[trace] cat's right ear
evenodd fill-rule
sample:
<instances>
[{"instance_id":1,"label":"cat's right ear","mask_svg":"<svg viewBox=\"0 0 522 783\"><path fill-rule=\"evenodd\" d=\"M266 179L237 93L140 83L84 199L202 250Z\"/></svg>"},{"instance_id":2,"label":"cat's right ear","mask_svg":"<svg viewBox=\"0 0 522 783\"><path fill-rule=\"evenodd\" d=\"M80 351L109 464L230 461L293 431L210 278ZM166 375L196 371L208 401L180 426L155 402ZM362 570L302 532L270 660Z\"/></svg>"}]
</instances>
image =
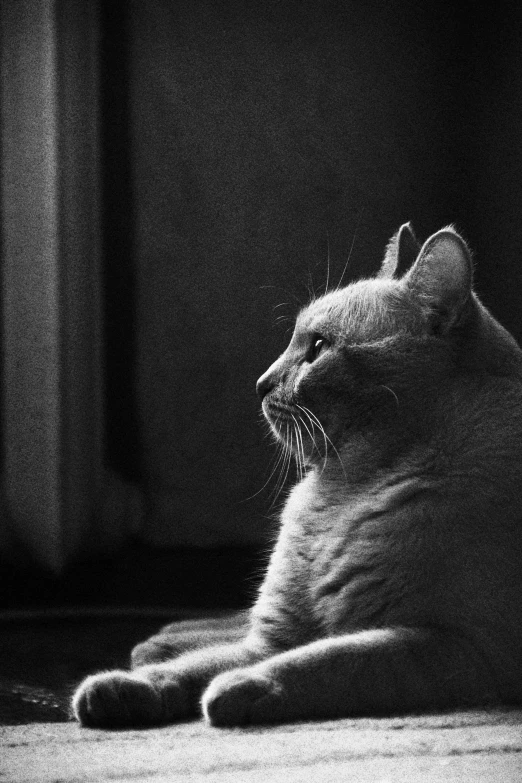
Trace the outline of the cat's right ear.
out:
<instances>
[{"instance_id":1,"label":"cat's right ear","mask_svg":"<svg viewBox=\"0 0 522 783\"><path fill-rule=\"evenodd\" d=\"M417 240L410 222L402 225L396 233L392 237L388 243L383 261L378 276L380 277L400 279L410 268L415 261L420 251L421 247Z\"/></svg>"}]
</instances>

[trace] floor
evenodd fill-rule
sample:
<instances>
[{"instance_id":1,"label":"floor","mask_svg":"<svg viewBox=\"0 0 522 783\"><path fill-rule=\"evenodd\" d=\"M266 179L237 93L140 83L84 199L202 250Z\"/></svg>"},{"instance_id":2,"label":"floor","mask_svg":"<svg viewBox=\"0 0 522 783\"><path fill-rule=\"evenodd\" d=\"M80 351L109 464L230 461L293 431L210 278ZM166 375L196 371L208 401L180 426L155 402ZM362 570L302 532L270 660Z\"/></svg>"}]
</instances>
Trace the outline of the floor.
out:
<instances>
[{"instance_id":1,"label":"floor","mask_svg":"<svg viewBox=\"0 0 522 783\"><path fill-rule=\"evenodd\" d=\"M351 780L360 783L449 783L454 781L519 783L522 778L522 712L472 713L414 718L323 722L262 729L218 730L197 722L147 731L108 732L82 729L71 723L43 723L6 727L0 733L1 752L0 779L15 783L164 783L177 781L219 783L343 783Z\"/></svg>"}]
</instances>

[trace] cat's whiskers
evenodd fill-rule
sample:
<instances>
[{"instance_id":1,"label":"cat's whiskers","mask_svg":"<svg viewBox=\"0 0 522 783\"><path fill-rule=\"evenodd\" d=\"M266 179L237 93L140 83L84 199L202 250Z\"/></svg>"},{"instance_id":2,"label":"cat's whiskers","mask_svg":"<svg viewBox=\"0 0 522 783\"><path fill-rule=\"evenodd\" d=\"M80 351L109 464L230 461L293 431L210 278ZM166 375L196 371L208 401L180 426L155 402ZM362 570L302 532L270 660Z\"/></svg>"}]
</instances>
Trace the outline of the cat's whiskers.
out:
<instances>
[{"instance_id":1,"label":"cat's whiskers","mask_svg":"<svg viewBox=\"0 0 522 783\"><path fill-rule=\"evenodd\" d=\"M317 416L309 409L305 406L297 405L309 418L313 425L315 421L315 426L317 426L321 433L325 442L325 458L322 470L323 472L326 465L328 448L328 442L336 455L342 468L345 479L347 477L343 462L337 449L327 434Z\"/></svg>"},{"instance_id":2,"label":"cat's whiskers","mask_svg":"<svg viewBox=\"0 0 522 783\"><path fill-rule=\"evenodd\" d=\"M282 314L275 318L274 327L280 323L287 321L292 321L292 316L287 314ZM273 307L273 311L283 307L290 307L292 303L288 302L281 302Z\"/></svg>"},{"instance_id":3,"label":"cat's whiskers","mask_svg":"<svg viewBox=\"0 0 522 783\"><path fill-rule=\"evenodd\" d=\"M259 286L260 290L266 290L271 289L280 291L284 295L292 299L299 308L301 308L303 303L299 299L296 294L290 291L281 286L278 286L271 284L267 285L263 285Z\"/></svg>"},{"instance_id":4,"label":"cat's whiskers","mask_svg":"<svg viewBox=\"0 0 522 783\"><path fill-rule=\"evenodd\" d=\"M310 411L302 406L298 405L297 407L299 407L307 417L312 427L312 431L317 427L321 433L323 437L324 443L324 450L323 463L321 471L321 475L324 470L326 466L328 458L328 442L326 434L323 427L317 419L315 421L311 418ZM319 455L321 455L321 452L312 434L312 440L315 447Z\"/></svg>"},{"instance_id":5,"label":"cat's whiskers","mask_svg":"<svg viewBox=\"0 0 522 783\"><path fill-rule=\"evenodd\" d=\"M306 430L312 442L314 449L320 454L318 447L313 434L313 430L310 430L308 426L300 414L299 417L298 415L299 420ZM312 428L313 426L313 421L312 423Z\"/></svg>"},{"instance_id":6,"label":"cat's whiskers","mask_svg":"<svg viewBox=\"0 0 522 783\"><path fill-rule=\"evenodd\" d=\"M304 449L302 434L299 424L299 421L291 414L293 420L295 424L296 441L297 455L296 459L298 467L299 475L301 480L305 477L306 473L305 466L306 463Z\"/></svg>"},{"instance_id":7,"label":"cat's whiskers","mask_svg":"<svg viewBox=\"0 0 522 783\"><path fill-rule=\"evenodd\" d=\"M288 433L290 437L290 441L289 445L286 445L286 465L283 477L282 478L278 492L278 496L279 495L287 481L292 461L293 449L293 430L290 426L288 421L286 424L286 440L288 440Z\"/></svg>"},{"instance_id":8,"label":"cat's whiskers","mask_svg":"<svg viewBox=\"0 0 522 783\"><path fill-rule=\"evenodd\" d=\"M270 507L271 510L277 501L288 478L293 452L293 432L288 420L284 418L285 428L285 433L283 437L281 434L282 446L282 452L283 458L281 466L281 470L273 494L273 498ZM279 416L276 422L276 426L282 418Z\"/></svg>"},{"instance_id":9,"label":"cat's whiskers","mask_svg":"<svg viewBox=\"0 0 522 783\"><path fill-rule=\"evenodd\" d=\"M306 459L305 455L303 437L298 417L297 425L299 436L300 441L301 459L301 476L303 479L306 475Z\"/></svg>"},{"instance_id":10,"label":"cat's whiskers","mask_svg":"<svg viewBox=\"0 0 522 783\"><path fill-rule=\"evenodd\" d=\"M272 468L268 477L260 489L250 496L239 502L247 502L258 496L269 484L277 470L281 467L283 461L286 457L286 445L277 439L276 443L278 447L273 462ZM267 431L264 436L271 436L273 440L273 433L263 414L260 415L263 421L267 426Z\"/></svg>"},{"instance_id":11,"label":"cat's whiskers","mask_svg":"<svg viewBox=\"0 0 522 783\"><path fill-rule=\"evenodd\" d=\"M280 315L275 319L274 324L274 325L287 321L291 321L291 316L287 315Z\"/></svg>"},{"instance_id":12,"label":"cat's whiskers","mask_svg":"<svg viewBox=\"0 0 522 783\"><path fill-rule=\"evenodd\" d=\"M321 433L322 431L325 447L325 451L324 456L321 455L321 451L318 446L317 442L313 433L314 429L317 425L311 418L307 410L298 405L298 406L306 416L312 427L312 431L308 426L300 414L299 419L305 428L312 442L313 447L317 452L319 456L322 456L323 462L321 473L323 472L327 463L328 455L328 441L326 440L325 433L322 427L320 427Z\"/></svg>"},{"instance_id":13,"label":"cat's whiskers","mask_svg":"<svg viewBox=\"0 0 522 783\"><path fill-rule=\"evenodd\" d=\"M276 466L278 470L278 474L275 485L270 494L271 498L271 502L268 510L272 510L281 492L284 481L282 477L285 472L285 468L288 461L288 451L285 443L281 443L280 458ZM271 479L276 470L274 470L270 477Z\"/></svg>"},{"instance_id":14,"label":"cat's whiskers","mask_svg":"<svg viewBox=\"0 0 522 783\"><path fill-rule=\"evenodd\" d=\"M294 455L295 460L299 478L302 479L301 472L301 459L300 448L299 433L296 420L294 416L290 413L293 423L293 431L295 432L296 440L296 449Z\"/></svg>"}]
</instances>

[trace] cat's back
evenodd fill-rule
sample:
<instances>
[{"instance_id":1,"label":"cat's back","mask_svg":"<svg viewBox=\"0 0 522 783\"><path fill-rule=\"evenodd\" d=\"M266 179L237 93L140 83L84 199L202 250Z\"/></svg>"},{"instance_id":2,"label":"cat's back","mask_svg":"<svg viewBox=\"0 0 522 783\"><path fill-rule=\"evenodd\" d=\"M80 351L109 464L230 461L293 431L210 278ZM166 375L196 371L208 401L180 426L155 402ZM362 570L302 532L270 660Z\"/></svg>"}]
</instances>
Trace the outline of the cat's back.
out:
<instances>
[{"instance_id":1,"label":"cat's back","mask_svg":"<svg viewBox=\"0 0 522 783\"><path fill-rule=\"evenodd\" d=\"M501 497L516 511L522 503L522 351L515 340L473 295L475 310L475 328L467 340L457 372L439 400L440 425L436 440L436 447L440 456L441 477L450 483L457 494L474 485L480 496L494 498L497 502Z\"/></svg>"}]
</instances>

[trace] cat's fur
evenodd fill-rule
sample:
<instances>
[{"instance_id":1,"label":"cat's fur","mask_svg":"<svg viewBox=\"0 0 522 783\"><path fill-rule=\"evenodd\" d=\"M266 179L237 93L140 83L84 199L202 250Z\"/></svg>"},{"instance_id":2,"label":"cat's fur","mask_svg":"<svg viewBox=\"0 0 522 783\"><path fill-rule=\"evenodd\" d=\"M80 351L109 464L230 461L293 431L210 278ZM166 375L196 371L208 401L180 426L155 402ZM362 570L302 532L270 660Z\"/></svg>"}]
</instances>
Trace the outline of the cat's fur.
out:
<instances>
[{"instance_id":1,"label":"cat's fur","mask_svg":"<svg viewBox=\"0 0 522 783\"><path fill-rule=\"evenodd\" d=\"M149 662L165 656L156 639L138 646L134 669L90 676L79 688L72 703L78 720L89 726L145 725L187 719L201 711L216 726L412 711L522 700L522 353L513 338L495 320L472 291L472 265L467 245L451 227L437 232L419 249L408 223L391 239L379 276L327 293L300 312L289 348L258 381L263 410L276 435L307 469L289 496L282 514L280 534L243 640L186 652L165 662Z\"/></svg>"}]
</instances>

